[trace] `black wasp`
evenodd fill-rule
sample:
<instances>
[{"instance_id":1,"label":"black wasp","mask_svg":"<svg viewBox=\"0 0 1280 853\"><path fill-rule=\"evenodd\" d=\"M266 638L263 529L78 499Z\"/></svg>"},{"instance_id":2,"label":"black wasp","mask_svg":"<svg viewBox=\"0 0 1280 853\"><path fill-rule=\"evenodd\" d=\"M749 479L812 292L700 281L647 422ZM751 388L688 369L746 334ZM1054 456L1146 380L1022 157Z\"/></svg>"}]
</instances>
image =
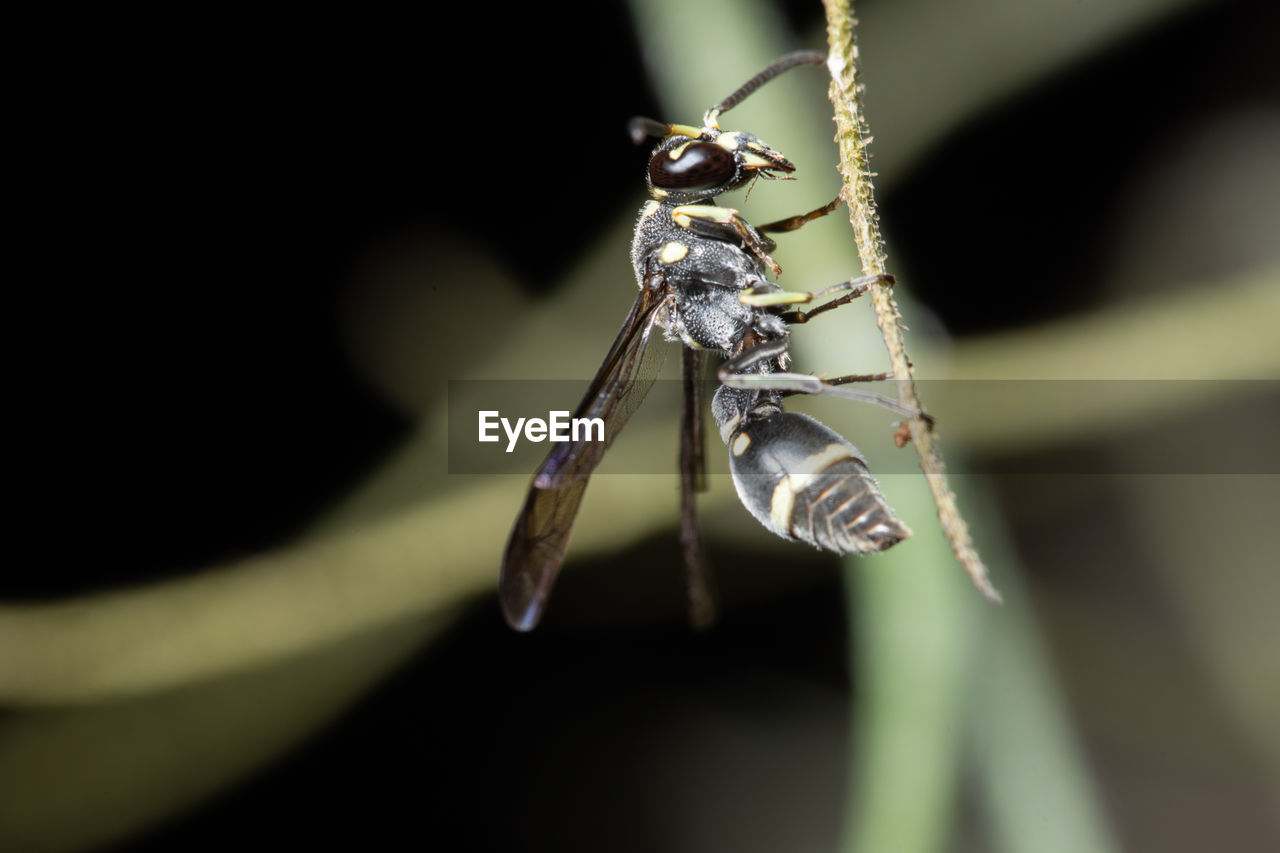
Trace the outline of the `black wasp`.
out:
<instances>
[{"instance_id":1,"label":"black wasp","mask_svg":"<svg viewBox=\"0 0 1280 853\"><path fill-rule=\"evenodd\" d=\"M693 494L704 487L700 394L703 352L713 349L728 357L720 368L711 410L730 453L730 470L742 503L769 531L835 552L873 552L888 548L911 534L883 499L859 451L839 434L807 415L783 410L786 395L826 393L876 402L910 417L920 414L871 393L842 386L883 376L849 376L826 380L789 371L789 327L853 300L875 283L892 283L892 277L856 278L816 292L787 292L765 277L781 271L770 255L777 245L764 234L792 230L835 209L840 199L818 210L754 228L733 209L714 204L715 197L759 178L794 172L793 164L751 133L720 130L717 118L779 73L799 65L825 63L822 53L803 51L781 57L704 115L703 128L635 118L630 125L634 141L659 137L646 172L650 196L637 221L631 255L640 293L574 417L601 417L606 425L605 441L557 444L535 475L506 549L500 582L500 598L507 621L518 630L531 630L541 618L590 474L652 383L637 371L655 325L683 343L684 404L681 441L682 541L687 568L691 619L696 626L712 621L714 608L696 530ZM833 296L805 313L794 306Z\"/></svg>"}]
</instances>

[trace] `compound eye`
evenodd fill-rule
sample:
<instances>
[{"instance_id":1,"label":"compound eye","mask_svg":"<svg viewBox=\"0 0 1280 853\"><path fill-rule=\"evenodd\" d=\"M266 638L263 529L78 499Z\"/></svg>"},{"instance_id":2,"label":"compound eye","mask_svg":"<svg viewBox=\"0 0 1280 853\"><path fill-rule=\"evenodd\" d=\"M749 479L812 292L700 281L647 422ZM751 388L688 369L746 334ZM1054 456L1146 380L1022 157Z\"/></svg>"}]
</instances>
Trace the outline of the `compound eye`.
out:
<instances>
[{"instance_id":1,"label":"compound eye","mask_svg":"<svg viewBox=\"0 0 1280 853\"><path fill-rule=\"evenodd\" d=\"M673 190L686 190L709 189L726 184L735 174L736 164L734 155L720 146L709 142L693 141L681 146L660 151L651 158L649 165L649 177L655 187Z\"/></svg>"}]
</instances>

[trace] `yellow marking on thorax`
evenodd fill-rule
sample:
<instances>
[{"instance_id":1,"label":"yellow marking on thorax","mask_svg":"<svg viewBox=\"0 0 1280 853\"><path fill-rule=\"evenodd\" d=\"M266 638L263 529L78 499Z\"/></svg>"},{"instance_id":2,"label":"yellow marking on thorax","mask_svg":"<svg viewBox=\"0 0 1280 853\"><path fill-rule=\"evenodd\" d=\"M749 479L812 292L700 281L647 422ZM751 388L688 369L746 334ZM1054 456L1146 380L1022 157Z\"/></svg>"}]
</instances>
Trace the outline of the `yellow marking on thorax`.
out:
<instances>
[{"instance_id":1,"label":"yellow marking on thorax","mask_svg":"<svg viewBox=\"0 0 1280 853\"><path fill-rule=\"evenodd\" d=\"M659 260L666 264L670 264L678 262L687 256L689 252L689 247L679 242L672 241L665 244L659 255Z\"/></svg>"}]
</instances>

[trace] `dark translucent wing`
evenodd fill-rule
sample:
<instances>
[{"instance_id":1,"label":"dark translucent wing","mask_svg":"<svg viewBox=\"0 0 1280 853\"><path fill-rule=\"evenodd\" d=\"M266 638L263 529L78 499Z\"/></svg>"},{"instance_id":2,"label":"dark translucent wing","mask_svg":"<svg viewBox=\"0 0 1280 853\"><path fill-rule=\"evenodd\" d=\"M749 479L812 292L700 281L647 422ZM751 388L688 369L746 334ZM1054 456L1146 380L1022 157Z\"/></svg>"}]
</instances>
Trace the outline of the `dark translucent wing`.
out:
<instances>
[{"instance_id":1,"label":"dark translucent wing","mask_svg":"<svg viewBox=\"0 0 1280 853\"><path fill-rule=\"evenodd\" d=\"M500 601L507 621L516 630L531 630L538 622L563 559L569 535L590 476L609 445L651 388L657 371L649 363L641 367L653 327L665 302L659 292L643 287L608 355L574 414L573 418L600 418L605 422L604 441L577 441L555 445L535 475L525 503L517 519L506 549L499 584Z\"/></svg>"}]
</instances>

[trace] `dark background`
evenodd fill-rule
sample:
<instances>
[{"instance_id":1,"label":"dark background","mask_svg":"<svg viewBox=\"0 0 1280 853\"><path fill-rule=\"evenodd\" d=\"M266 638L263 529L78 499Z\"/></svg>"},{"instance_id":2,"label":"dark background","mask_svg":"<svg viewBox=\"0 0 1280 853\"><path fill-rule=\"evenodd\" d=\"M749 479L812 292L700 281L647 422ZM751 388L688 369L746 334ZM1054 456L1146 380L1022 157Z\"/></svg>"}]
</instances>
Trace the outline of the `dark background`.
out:
<instances>
[{"instance_id":1,"label":"dark background","mask_svg":"<svg viewBox=\"0 0 1280 853\"><path fill-rule=\"evenodd\" d=\"M487 38L484 54L508 57L498 68L475 47L447 62L431 46L444 36L431 19L348 16L163 19L114 15L67 28L48 21L31 29L39 47L24 72L10 134L18 267L10 313L21 397L19 426L34 431L21 457L37 466L16 534L53 551L39 571L5 573L6 596L56 596L169 574L279 542L362 475L410 426L354 373L338 329L339 296L359 258L379 239L416 228L468 233L533 293L544 292L572 261L572 245L590 245L605 220L582 212L586 185L591 209L614 210L643 199L644 150L632 146L621 129L631 114L657 114L624 8L606 3L592 15L592 39L528 40L544 21L532 11ZM1088 168L1063 117L1086 116L1125 144L1106 146L1105 177L1119 199L1130 171L1167 138L1187 131L1187 116L1266 99L1277 90L1274 15L1261 3L1223 3L1178 16L965 127L881 202L884 229L898 244L930 248L911 256L916 291L956 335L1014 327L1089 307L1110 248L1108 200L1095 183L1073 193ZM1014 298L974 300L954 269L965 216L1010 232L1004 267L1034 273L1039 286L1023 288L1021 274L995 278ZM810 3L785 6L799 31L821 24ZM1028 217L1022 195L1028 182L1054 203ZM1191 56L1206 60L1171 87L1167 71ZM449 308L483 331L477 304ZM84 526L75 538L57 535L69 514ZM556 154L567 143L573 152L568 170Z\"/></svg>"},{"instance_id":2,"label":"dark background","mask_svg":"<svg viewBox=\"0 0 1280 853\"><path fill-rule=\"evenodd\" d=\"M574 245L594 242L603 218L581 215L584 201L609 212L641 202L645 151L632 148L623 131L628 115L657 113L625 10L602 3L586 25L552 27L544 9L520 11L494 35L477 12L443 22L432 16L106 16L30 23L21 68L10 84L9 168L15 217L9 311L16 393L8 411L24 436L13 448L22 507L9 530L15 553L41 554L0 574L4 600L45 600L191 572L286 541L391 450L413 425L353 370L340 330L341 296L359 259L382 238L423 227L470 235L534 295L550 290ZM741 697L767 719L770 698L815 686L849 696L844 617L835 573L815 559L812 586L765 607L745 610L712 635L691 640L679 624L598 634L551 623L534 638L509 635L490 602L297 754L136 844L141 849L202 849L241 843L466 838L474 849L597 849L592 840L627 827L619 849L656 849L643 816L654 805L615 771L657 749L645 720L685 702ZM1072 193L1073 174L1035 171L1071 147L1060 116L1087 112L1124 142L1108 165L1120 193L1126 172L1193 112L1275 93L1276 15L1266 3L1213 3L1143 33L966 126L880 202L885 229L899 244L937 247L913 260L915 292L956 335L1014 328L1097 302L1091 274L1109 253L1104 197ZM955 199L971 199L980 180L981 217L1018 235L1004 264L1036 273L1041 286L1004 303L975 306L944 261L958 252ZM1044 530L1016 531L1028 564L1053 573L1055 546ZM1028 229L1019 202L1029 178L1060 202ZM1134 844L1153 837L1148 814L1111 814ZM451 305L461 322L484 328L483 293ZM675 545L663 539L638 550L636 564L671 560ZM1174 88L1162 70L1190 56L1207 58ZM792 2L787 12L799 32L816 27L818 9ZM816 819L839 825L839 792L813 804ZM513 713L540 736L515 742L507 735ZM1249 814L1258 794L1247 786L1232 801ZM715 553L720 565L749 564L749 554ZM1074 252L1061 251L1061 233L1072 232ZM558 794L574 778L572 803ZM998 180L981 165L1002 162Z\"/></svg>"}]
</instances>

